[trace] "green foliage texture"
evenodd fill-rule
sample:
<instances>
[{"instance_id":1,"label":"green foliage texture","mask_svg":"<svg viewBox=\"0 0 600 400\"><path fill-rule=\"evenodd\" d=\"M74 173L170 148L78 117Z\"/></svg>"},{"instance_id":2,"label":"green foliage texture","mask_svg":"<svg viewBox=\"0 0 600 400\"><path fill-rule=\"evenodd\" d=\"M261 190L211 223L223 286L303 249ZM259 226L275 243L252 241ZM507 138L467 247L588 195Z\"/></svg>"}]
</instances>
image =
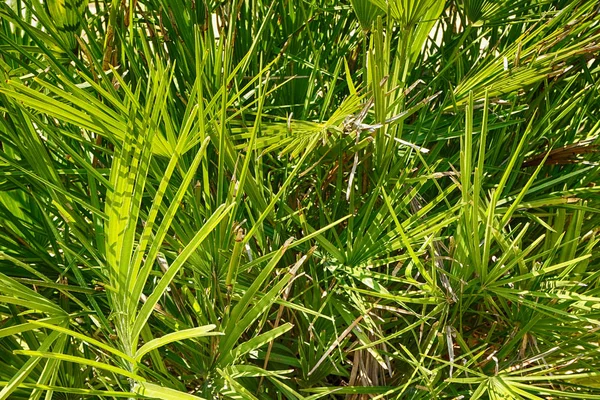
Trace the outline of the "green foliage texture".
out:
<instances>
[{"instance_id":1,"label":"green foliage texture","mask_svg":"<svg viewBox=\"0 0 600 400\"><path fill-rule=\"evenodd\" d=\"M11 0L0 3L0 399L348 399L600 399L600 3L596 0Z\"/></svg>"}]
</instances>

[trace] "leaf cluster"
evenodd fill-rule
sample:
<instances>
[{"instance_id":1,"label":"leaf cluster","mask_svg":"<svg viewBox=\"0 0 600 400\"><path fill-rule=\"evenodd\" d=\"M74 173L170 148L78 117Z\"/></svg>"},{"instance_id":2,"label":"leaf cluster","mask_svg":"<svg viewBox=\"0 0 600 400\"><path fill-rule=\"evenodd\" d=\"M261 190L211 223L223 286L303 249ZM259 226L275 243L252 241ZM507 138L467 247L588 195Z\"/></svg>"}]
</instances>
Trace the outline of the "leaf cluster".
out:
<instances>
[{"instance_id":1,"label":"leaf cluster","mask_svg":"<svg viewBox=\"0 0 600 400\"><path fill-rule=\"evenodd\" d=\"M315 0L311 1L107 0L13 0L0 4L0 399L158 398L163 399L600 399L600 261L599 257L600 9L595 0Z\"/></svg>"}]
</instances>

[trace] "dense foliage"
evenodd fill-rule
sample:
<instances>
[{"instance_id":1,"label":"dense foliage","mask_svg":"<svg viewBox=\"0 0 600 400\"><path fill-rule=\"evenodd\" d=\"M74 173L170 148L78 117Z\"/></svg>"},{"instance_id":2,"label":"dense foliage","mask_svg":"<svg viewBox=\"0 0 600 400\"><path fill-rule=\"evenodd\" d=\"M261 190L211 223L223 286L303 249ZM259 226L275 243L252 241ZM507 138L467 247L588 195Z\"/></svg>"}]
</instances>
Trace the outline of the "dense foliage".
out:
<instances>
[{"instance_id":1,"label":"dense foliage","mask_svg":"<svg viewBox=\"0 0 600 400\"><path fill-rule=\"evenodd\" d=\"M264 1L138 0L11 0L0 5L0 399L158 398L163 399L568 399L600 399L600 197L598 153L600 126L600 4L595 0L284 0Z\"/></svg>"}]
</instances>

